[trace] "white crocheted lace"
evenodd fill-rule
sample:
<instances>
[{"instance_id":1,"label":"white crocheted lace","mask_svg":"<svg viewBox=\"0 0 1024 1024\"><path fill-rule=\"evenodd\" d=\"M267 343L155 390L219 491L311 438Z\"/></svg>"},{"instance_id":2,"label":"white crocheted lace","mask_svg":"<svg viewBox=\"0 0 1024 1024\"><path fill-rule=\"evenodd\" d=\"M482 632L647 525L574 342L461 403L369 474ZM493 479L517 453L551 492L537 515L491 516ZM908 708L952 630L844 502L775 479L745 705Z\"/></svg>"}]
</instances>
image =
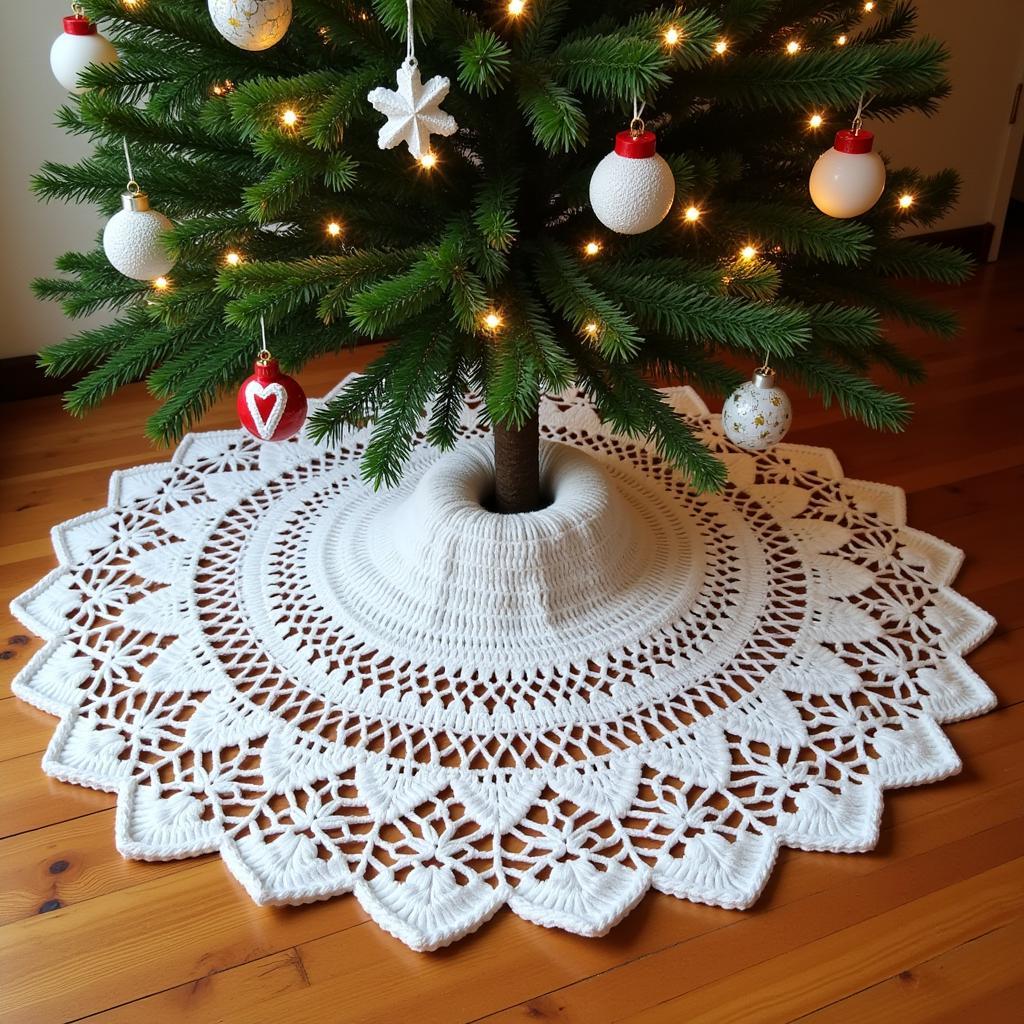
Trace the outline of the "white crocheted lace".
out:
<instances>
[{"instance_id":1,"label":"white crocheted lace","mask_svg":"<svg viewBox=\"0 0 1024 1024\"><path fill-rule=\"evenodd\" d=\"M750 906L764 886L780 845L811 850L866 851L877 839L883 788L924 783L957 772L960 763L938 724L987 711L994 697L961 657L990 633L993 619L949 588L962 560L959 550L905 525L901 490L846 478L828 450L786 444L756 456L737 451L691 389L672 389L667 397L728 464L730 482L722 495L696 494L646 445L612 435L578 393L545 400L542 406L543 474L552 504L536 514L500 517L481 507L493 475L485 431L468 408L457 452L442 456L419 439L401 487L375 492L359 476L363 433L331 451L304 439L264 445L238 430L189 436L170 462L113 474L108 507L58 526L52 533L60 567L12 604L15 614L48 642L14 683L18 695L61 718L42 765L56 778L118 793L117 845L125 857L168 860L217 850L256 901L295 904L351 890L377 923L417 950L442 946L478 928L504 903L532 922L599 936L629 912L648 888L728 908Z\"/></svg>"}]
</instances>

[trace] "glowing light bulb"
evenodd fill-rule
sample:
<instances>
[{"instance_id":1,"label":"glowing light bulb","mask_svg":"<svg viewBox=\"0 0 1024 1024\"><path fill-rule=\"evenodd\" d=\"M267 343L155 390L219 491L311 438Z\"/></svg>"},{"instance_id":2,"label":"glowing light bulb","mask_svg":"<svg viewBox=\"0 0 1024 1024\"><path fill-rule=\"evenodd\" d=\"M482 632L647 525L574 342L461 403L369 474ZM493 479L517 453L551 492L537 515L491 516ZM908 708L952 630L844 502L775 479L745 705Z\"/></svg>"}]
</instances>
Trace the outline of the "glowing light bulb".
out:
<instances>
[{"instance_id":1,"label":"glowing light bulb","mask_svg":"<svg viewBox=\"0 0 1024 1024\"><path fill-rule=\"evenodd\" d=\"M795 55L801 50L801 43L795 40L792 40L787 43L785 50L788 55Z\"/></svg>"},{"instance_id":2,"label":"glowing light bulb","mask_svg":"<svg viewBox=\"0 0 1024 1024\"><path fill-rule=\"evenodd\" d=\"M714 52L719 55L723 55L728 50L728 42L724 39L719 39L714 46Z\"/></svg>"},{"instance_id":3,"label":"glowing light bulb","mask_svg":"<svg viewBox=\"0 0 1024 1024\"><path fill-rule=\"evenodd\" d=\"M418 162L423 169L430 170L436 166L437 162L437 158L435 154L431 152L427 152L420 157Z\"/></svg>"},{"instance_id":4,"label":"glowing light bulb","mask_svg":"<svg viewBox=\"0 0 1024 1024\"><path fill-rule=\"evenodd\" d=\"M667 45L671 47L676 45L679 43L681 36L679 30L674 27L669 27L664 34L664 40Z\"/></svg>"},{"instance_id":5,"label":"glowing light bulb","mask_svg":"<svg viewBox=\"0 0 1024 1024\"><path fill-rule=\"evenodd\" d=\"M164 291L168 289L170 285L169 280L164 276L158 276L152 283L153 288L158 291Z\"/></svg>"},{"instance_id":6,"label":"glowing light bulb","mask_svg":"<svg viewBox=\"0 0 1024 1024\"><path fill-rule=\"evenodd\" d=\"M288 108L281 113L280 120L283 125L290 128L295 126L299 119L298 113L294 109Z\"/></svg>"},{"instance_id":7,"label":"glowing light bulb","mask_svg":"<svg viewBox=\"0 0 1024 1024\"><path fill-rule=\"evenodd\" d=\"M691 205L685 210L684 214L685 220L691 223L697 222L701 215L701 211L695 205Z\"/></svg>"},{"instance_id":8,"label":"glowing light bulb","mask_svg":"<svg viewBox=\"0 0 1024 1024\"><path fill-rule=\"evenodd\" d=\"M228 265L233 267L238 266L242 259L241 255L236 251L230 251L225 254L224 260Z\"/></svg>"},{"instance_id":9,"label":"glowing light bulb","mask_svg":"<svg viewBox=\"0 0 1024 1024\"><path fill-rule=\"evenodd\" d=\"M869 13L873 11L876 6L874 0L867 0L864 4L864 11Z\"/></svg>"},{"instance_id":10,"label":"glowing light bulb","mask_svg":"<svg viewBox=\"0 0 1024 1024\"><path fill-rule=\"evenodd\" d=\"M503 324L503 319L499 312L495 310L491 310L483 316L483 324L486 329L492 332L496 332Z\"/></svg>"},{"instance_id":11,"label":"glowing light bulb","mask_svg":"<svg viewBox=\"0 0 1024 1024\"><path fill-rule=\"evenodd\" d=\"M327 224L326 229L327 234L332 238L337 237L341 234L341 226L337 221L332 221Z\"/></svg>"},{"instance_id":12,"label":"glowing light bulb","mask_svg":"<svg viewBox=\"0 0 1024 1024\"><path fill-rule=\"evenodd\" d=\"M602 251L602 247L601 243L595 240L589 240L583 247L584 254L590 257L596 256Z\"/></svg>"},{"instance_id":13,"label":"glowing light bulb","mask_svg":"<svg viewBox=\"0 0 1024 1024\"><path fill-rule=\"evenodd\" d=\"M509 0L507 7L508 14L513 17L519 17L524 13L526 5L525 0Z\"/></svg>"},{"instance_id":14,"label":"glowing light bulb","mask_svg":"<svg viewBox=\"0 0 1024 1024\"><path fill-rule=\"evenodd\" d=\"M740 251L740 257L746 261L751 261L756 257L758 253L756 248L752 245L748 244L743 247Z\"/></svg>"},{"instance_id":15,"label":"glowing light bulb","mask_svg":"<svg viewBox=\"0 0 1024 1024\"><path fill-rule=\"evenodd\" d=\"M585 324L584 330L587 335L593 337L599 332L599 325L595 322L592 321Z\"/></svg>"},{"instance_id":16,"label":"glowing light bulb","mask_svg":"<svg viewBox=\"0 0 1024 1024\"><path fill-rule=\"evenodd\" d=\"M816 129L821 127L823 123L823 118L821 114L815 113L809 119L808 124L811 129Z\"/></svg>"},{"instance_id":17,"label":"glowing light bulb","mask_svg":"<svg viewBox=\"0 0 1024 1024\"><path fill-rule=\"evenodd\" d=\"M905 210L910 208L914 202L914 196L905 192L899 198L898 203L900 208Z\"/></svg>"},{"instance_id":18,"label":"glowing light bulb","mask_svg":"<svg viewBox=\"0 0 1024 1024\"><path fill-rule=\"evenodd\" d=\"M848 37L844 34L840 34L835 41L836 45L841 46L845 46L848 41Z\"/></svg>"}]
</instances>

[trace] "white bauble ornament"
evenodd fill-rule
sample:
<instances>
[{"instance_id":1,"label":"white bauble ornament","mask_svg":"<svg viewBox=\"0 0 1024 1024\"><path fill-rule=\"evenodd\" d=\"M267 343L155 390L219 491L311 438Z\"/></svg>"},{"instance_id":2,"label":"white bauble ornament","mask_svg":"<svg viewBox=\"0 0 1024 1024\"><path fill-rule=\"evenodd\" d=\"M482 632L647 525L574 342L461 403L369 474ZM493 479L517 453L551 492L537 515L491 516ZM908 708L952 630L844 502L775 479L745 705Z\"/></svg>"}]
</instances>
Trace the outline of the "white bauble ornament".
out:
<instances>
[{"instance_id":1,"label":"white bauble ornament","mask_svg":"<svg viewBox=\"0 0 1024 1024\"><path fill-rule=\"evenodd\" d=\"M270 48L282 39L288 30L292 16L292 0L208 0L208 9L214 25L222 36L237 47L251 51L260 51Z\"/></svg>"},{"instance_id":2,"label":"white bauble ornament","mask_svg":"<svg viewBox=\"0 0 1024 1024\"><path fill-rule=\"evenodd\" d=\"M85 88L78 84L78 76L89 64L119 64L118 54L113 44L97 31L96 25L83 15L76 14L63 18L63 32L53 43L50 53L51 69L58 82L71 92L78 94L85 92Z\"/></svg>"},{"instance_id":3,"label":"white bauble ornament","mask_svg":"<svg viewBox=\"0 0 1024 1024\"><path fill-rule=\"evenodd\" d=\"M776 386L775 371L766 366L755 371L752 380L740 386L727 399L722 410L722 426L728 439L741 448L758 451L766 450L782 440L790 427L792 415L791 404L786 393Z\"/></svg>"},{"instance_id":4,"label":"white bauble ornament","mask_svg":"<svg viewBox=\"0 0 1024 1024\"><path fill-rule=\"evenodd\" d=\"M409 56L396 71L397 90L391 90L384 87L377 87L369 92L367 98L372 107L386 116L387 120L379 131L378 144L380 149L389 149L405 141L410 153L420 161L430 153L430 134L439 134L446 137L456 133L458 126L454 118L440 109L440 105L447 96L450 86L449 78L436 75L423 84L415 57Z\"/></svg>"},{"instance_id":5,"label":"white bauble ornament","mask_svg":"<svg viewBox=\"0 0 1024 1024\"><path fill-rule=\"evenodd\" d=\"M167 253L161 241L161 235L173 226L167 217L155 210L150 209L147 195L142 192L124 192L122 196L122 209L107 222L103 234L103 246L107 258L114 268L127 277L138 280L149 280L168 274L175 262Z\"/></svg>"},{"instance_id":6,"label":"white bauble ornament","mask_svg":"<svg viewBox=\"0 0 1024 1024\"><path fill-rule=\"evenodd\" d=\"M866 130L841 130L836 134L834 147L819 157L810 175L809 187L812 200L819 210L833 218L850 218L865 213L878 201L885 187L886 174L883 160L872 150L874 134Z\"/></svg>"},{"instance_id":7,"label":"white bauble ornament","mask_svg":"<svg viewBox=\"0 0 1024 1024\"><path fill-rule=\"evenodd\" d=\"M614 151L603 158L593 173L590 184L590 201L596 217L609 229L621 234L638 234L651 229L663 220L672 206L675 195L675 182L670 166L656 151L656 139L653 132L628 130L617 134Z\"/></svg>"}]
</instances>

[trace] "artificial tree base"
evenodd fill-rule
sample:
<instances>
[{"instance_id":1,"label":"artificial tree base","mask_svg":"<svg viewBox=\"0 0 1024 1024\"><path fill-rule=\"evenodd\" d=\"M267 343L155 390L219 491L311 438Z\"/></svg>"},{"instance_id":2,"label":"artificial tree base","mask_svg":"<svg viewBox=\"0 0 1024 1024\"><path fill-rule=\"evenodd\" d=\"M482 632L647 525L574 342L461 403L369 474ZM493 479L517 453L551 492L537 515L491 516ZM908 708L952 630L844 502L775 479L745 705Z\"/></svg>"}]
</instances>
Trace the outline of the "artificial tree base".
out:
<instances>
[{"instance_id":1,"label":"artificial tree base","mask_svg":"<svg viewBox=\"0 0 1024 1024\"><path fill-rule=\"evenodd\" d=\"M734 909L751 905L765 884L780 846L839 851L868 850L877 838L882 789L933 781L959 770L959 761L938 724L987 711L994 697L961 658L993 628L991 618L950 589L961 552L905 525L902 491L844 478L832 452L788 444L755 456L733 449L692 390L674 388L667 397L729 463L730 483L722 495L697 495L643 443L613 436L575 392L541 403L541 483L552 503L537 512L502 516L484 507L494 474L487 433L467 409L460 448L444 456L419 443L401 486L376 493L360 479L361 433L330 451L301 439L265 446L239 431L190 436L169 463L114 474L108 507L54 529L60 567L12 604L16 615L48 642L14 684L18 695L62 718L43 762L46 772L68 781L118 792L117 846L129 858L168 859L217 850L257 902L300 903L352 890L376 922L417 950L441 947L476 929L505 902L524 919L598 936L627 914L648 888Z\"/></svg>"}]
</instances>

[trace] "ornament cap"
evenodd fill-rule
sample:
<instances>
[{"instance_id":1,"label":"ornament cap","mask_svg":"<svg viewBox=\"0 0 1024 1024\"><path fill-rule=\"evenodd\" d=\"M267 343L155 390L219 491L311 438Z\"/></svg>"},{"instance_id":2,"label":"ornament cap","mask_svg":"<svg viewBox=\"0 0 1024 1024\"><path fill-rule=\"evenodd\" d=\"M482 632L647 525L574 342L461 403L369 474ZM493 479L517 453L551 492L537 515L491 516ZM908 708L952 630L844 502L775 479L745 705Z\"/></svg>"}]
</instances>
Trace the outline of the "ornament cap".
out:
<instances>
[{"instance_id":1,"label":"ornament cap","mask_svg":"<svg viewBox=\"0 0 1024 1024\"><path fill-rule=\"evenodd\" d=\"M257 381L261 383L267 383L272 382L278 379L280 375L278 361L267 353L261 353L254 366L254 375Z\"/></svg>"},{"instance_id":2,"label":"ornament cap","mask_svg":"<svg viewBox=\"0 0 1024 1024\"><path fill-rule=\"evenodd\" d=\"M629 130L619 132L616 136L614 150L617 155L634 159L650 158L656 154L656 137L653 132L645 130L636 134Z\"/></svg>"},{"instance_id":3,"label":"ornament cap","mask_svg":"<svg viewBox=\"0 0 1024 1024\"><path fill-rule=\"evenodd\" d=\"M122 208L124 211L137 212L144 212L149 210L150 206L148 196L145 192L139 191L126 191L121 194Z\"/></svg>"},{"instance_id":4,"label":"ornament cap","mask_svg":"<svg viewBox=\"0 0 1024 1024\"><path fill-rule=\"evenodd\" d=\"M97 29L96 25L83 15L76 14L63 17L63 28L64 32L70 35L83 36L88 35L97 34Z\"/></svg>"},{"instance_id":5,"label":"ornament cap","mask_svg":"<svg viewBox=\"0 0 1024 1024\"><path fill-rule=\"evenodd\" d=\"M834 147L836 151L849 154L863 154L871 152L873 147L874 134L870 131L863 129L856 131L844 129L836 133Z\"/></svg>"},{"instance_id":6,"label":"ornament cap","mask_svg":"<svg viewBox=\"0 0 1024 1024\"><path fill-rule=\"evenodd\" d=\"M774 388L776 385L776 374L775 370L767 366L762 366L755 371L752 378L752 382L755 387L765 389Z\"/></svg>"}]
</instances>

